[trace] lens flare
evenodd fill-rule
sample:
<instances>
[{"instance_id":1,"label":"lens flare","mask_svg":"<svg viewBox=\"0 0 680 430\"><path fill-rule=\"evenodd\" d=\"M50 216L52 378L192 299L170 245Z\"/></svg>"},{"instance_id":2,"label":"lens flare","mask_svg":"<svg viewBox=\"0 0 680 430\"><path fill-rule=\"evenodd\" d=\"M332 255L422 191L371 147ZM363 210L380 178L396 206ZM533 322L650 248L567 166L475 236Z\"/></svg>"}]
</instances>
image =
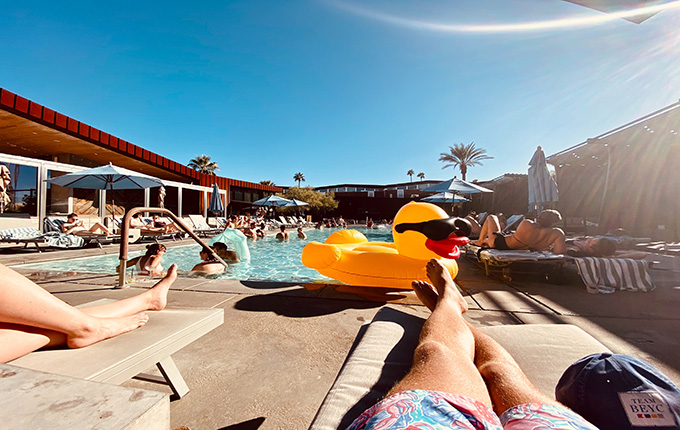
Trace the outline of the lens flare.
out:
<instances>
[{"instance_id":1,"label":"lens flare","mask_svg":"<svg viewBox=\"0 0 680 430\"><path fill-rule=\"evenodd\" d=\"M643 14L653 14L665 10L680 8L680 1L676 1L629 10L607 13L600 13L550 20L535 21L501 24L471 24L441 23L401 17L362 7L339 0L325 0L330 4L345 11L391 24L413 29L449 33L477 33L481 34L508 33L521 33L539 31L548 31L571 30L578 28L588 27L620 19L628 18Z\"/></svg>"}]
</instances>

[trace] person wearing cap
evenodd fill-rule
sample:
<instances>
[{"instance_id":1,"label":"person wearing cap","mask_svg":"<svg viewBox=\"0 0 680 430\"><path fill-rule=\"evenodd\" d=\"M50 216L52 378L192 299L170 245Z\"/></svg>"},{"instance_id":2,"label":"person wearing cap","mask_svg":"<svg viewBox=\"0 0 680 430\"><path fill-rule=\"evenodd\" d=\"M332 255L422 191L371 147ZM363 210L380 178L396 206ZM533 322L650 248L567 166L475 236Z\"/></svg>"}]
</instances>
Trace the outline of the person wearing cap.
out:
<instances>
[{"instance_id":1,"label":"person wearing cap","mask_svg":"<svg viewBox=\"0 0 680 430\"><path fill-rule=\"evenodd\" d=\"M631 356L607 353L589 355L571 365L560 378L555 391L556 397L560 402L577 412L601 430L664 430L680 428L680 390L660 371L643 360Z\"/></svg>"},{"instance_id":2,"label":"person wearing cap","mask_svg":"<svg viewBox=\"0 0 680 430\"><path fill-rule=\"evenodd\" d=\"M415 350L412 366L407 375L390 390L385 398L359 416L347 430L374 429L412 429L527 430L549 429L598 430L582 417L540 392L528 379L512 356L499 344L464 320L463 315L467 310L467 304L444 265L438 259L427 262L426 269L430 283L415 280L412 285L418 297L432 312L423 326L418 345Z\"/></svg>"}]
</instances>

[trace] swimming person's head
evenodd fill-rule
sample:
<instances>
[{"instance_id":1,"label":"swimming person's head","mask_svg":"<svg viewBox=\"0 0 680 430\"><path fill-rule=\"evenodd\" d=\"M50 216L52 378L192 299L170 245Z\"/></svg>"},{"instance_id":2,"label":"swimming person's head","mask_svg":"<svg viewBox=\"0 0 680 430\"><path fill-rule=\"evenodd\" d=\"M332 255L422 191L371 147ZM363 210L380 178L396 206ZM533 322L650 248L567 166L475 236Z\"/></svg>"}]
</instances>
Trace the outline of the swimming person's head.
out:
<instances>
[{"instance_id":1,"label":"swimming person's head","mask_svg":"<svg viewBox=\"0 0 680 430\"><path fill-rule=\"evenodd\" d=\"M541 212L536 219L536 223L543 228L549 228L554 226L558 222L562 219L561 214L555 210L549 209Z\"/></svg>"},{"instance_id":2,"label":"swimming person's head","mask_svg":"<svg viewBox=\"0 0 680 430\"><path fill-rule=\"evenodd\" d=\"M156 255L161 252L166 252L166 246L162 244L159 244L155 243L157 244L152 244L147 246L147 248L145 256L149 257L150 256Z\"/></svg>"},{"instance_id":3,"label":"swimming person's head","mask_svg":"<svg viewBox=\"0 0 680 430\"><path fill-rule=\"evenodd\" d=\"M209 260L214 259L214 255L213 251L209 248L205 246L200 250L199 254L201 259L204 260Z\"/></svg>"},{"instance_id":4,"label":"swimming person's head","mask_svg":"<svg viewBox=\"0 0 680 430\"><path fill-rule=\"evenodd\" d=\"M280 231L283 232L284 232L286 228L285 225L281 225L280 227Z\"/></svg>"}]
</instances>

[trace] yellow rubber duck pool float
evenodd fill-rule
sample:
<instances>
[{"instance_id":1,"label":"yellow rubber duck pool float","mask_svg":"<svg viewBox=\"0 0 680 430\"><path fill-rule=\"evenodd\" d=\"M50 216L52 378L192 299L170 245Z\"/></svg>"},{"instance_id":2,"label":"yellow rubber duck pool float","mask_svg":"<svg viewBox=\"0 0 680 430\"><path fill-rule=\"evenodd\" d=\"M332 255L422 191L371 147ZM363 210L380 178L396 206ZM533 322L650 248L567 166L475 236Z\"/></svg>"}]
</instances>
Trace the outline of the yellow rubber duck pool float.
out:
<instances>
[{"instance_id":1,"label":"yellow rubber duck pool float","mask_svg":"<svg viewBox=\"0 0 680 430\"><path fill-rule=\"evenodd\" d=\"M458 246L469 243L470 225L466 220L459 218L449 218L444 210L434 204L415 202L410 202L402 207L395 216L392 231L394 243L380 242L369 242L363 234L356 230L339 230L330 235L324 243L311 242L304 247L302 254L302 261L305 266L316 270L323 275L351 285L404 289L411 289L411 283L415 280L427 281L426 264L430 259L442 259L454 279L459 270L455 259L461 255Z\"/></svg>"}]
</instances>

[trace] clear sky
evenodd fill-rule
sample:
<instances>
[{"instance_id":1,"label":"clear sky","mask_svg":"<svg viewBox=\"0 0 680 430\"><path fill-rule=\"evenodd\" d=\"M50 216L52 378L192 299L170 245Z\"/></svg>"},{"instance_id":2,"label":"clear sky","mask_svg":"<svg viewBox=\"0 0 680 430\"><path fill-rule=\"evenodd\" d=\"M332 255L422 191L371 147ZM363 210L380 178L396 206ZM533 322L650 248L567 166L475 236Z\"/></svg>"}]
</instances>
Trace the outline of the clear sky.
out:
<instances>
[{"instance_id":1,"label":"clear sky","mask_svg":"<svg viewBox=\"0 0 680 430\"><path fill-rule=\"evenodd\" d=\"M639 25L560 0L267 0L168 2L13 2L0 9L1 87L183 164L203 153L219 163L221 176L256 182L268 179L279 185L294 185L293 174L303 172L307 185L318 186L340 183L388 183L408 181L407 171L424 172L427 179L448 179L458 173L442 167L437 157L452 144L474 142L495 158L469 170L468 179L488 180L505 173L524 173L537 144L550 155L675 102L680 98L680 8L667 9Z\"/></svg>"}]
</instances>

